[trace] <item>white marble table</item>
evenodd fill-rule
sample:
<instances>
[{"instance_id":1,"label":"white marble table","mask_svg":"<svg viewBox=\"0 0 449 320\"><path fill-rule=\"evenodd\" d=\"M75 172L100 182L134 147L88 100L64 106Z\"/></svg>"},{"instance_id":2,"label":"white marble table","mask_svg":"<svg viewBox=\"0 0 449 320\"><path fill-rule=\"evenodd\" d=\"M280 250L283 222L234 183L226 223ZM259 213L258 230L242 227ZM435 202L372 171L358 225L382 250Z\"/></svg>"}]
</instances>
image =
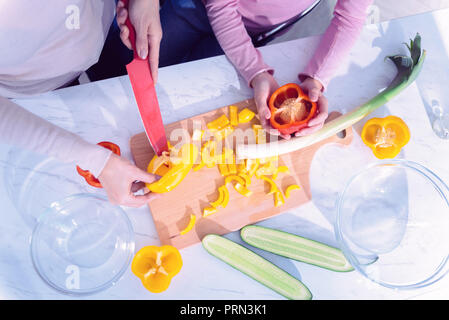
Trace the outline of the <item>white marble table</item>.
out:
<instances>
[{"instance_id":1,"label":"white marble table","mask_svg":"<svg viewBox=\"0 0 449 320\"><path fill-rule=\"evenodd\" d=\"M440 139L434 133L425 109L435 100L449 109L447 87L449 72L449 37L444 35L449 26L449 10L442 10L365 27L359 41L348 59L344 61L326 93L332 110L345 112L364 102L385 85L394 73L392 64L383 62L384 56L407 51L402 44L418 32L422 35L424 48L428 50L428 58L419 81L410 87L396 99L378 110L375 115L393 114L402 117L410 127L413 137L400 156L420 163L432 169L444 180L449 182L449 141ZM143 131L128 78L126 76L51 92L28 99L16 100L19 104L54 123L77 133L93 143L108 138L122 146L124 156L130 158L128 139L133 135ZM129 269L118 283L109 289L85 299L282 299L281 296L207 254L200 244L182 250L184 266L167 291L160 294L152 294L146 291ZM345 182L357 168L375 160L369 149L364 146L357 132L359 125L351 145L345 149L328 145L316 154L311 170L312 201L282 215L265 221L261 224L310 237L337 246L334 236L335 201ZM157 89L164 122L169 123L252 97L251 92L225 57L221 56L161 69ZM33 269L29 253L29 238L32 230L26 225L7 194L5 185L0 183L1 220L0 229L0 299L67 299L72 298L55 292L44 284ZM262 255L300 279L309 287L316 299L445 299L449 298L449 277L432 286L412 291L396 291L377 285L356 272L339 274L258 251ZM278 83L296 82L296 75L304 66L318 42L318 36L263 47L261 51L268 64L275 68ZM136 236L136 248L159 243L148 207L136 209L124 208L133 224ZM10 170L11 163L6 162L9 146L1 145L0 149L1 171ZM226 236L241 243L238 233L234 232Z\"/></svg>"}]
</instances>

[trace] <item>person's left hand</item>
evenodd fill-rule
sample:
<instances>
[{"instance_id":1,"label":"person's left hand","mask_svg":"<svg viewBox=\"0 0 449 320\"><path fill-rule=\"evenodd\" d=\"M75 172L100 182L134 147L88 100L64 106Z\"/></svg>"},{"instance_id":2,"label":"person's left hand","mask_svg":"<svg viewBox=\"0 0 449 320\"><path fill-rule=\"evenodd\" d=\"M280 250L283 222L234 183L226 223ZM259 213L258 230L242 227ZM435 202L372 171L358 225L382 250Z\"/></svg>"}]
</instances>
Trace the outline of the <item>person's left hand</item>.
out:
<instances>
[{"instance_id":1,"label":"person's left hand","mask_svg":"<svg viewBox=\"0 0 449 320\"><path fill-rule=\"evenodd\" d=\"M154 83L156 83L158 74L159 56L160 44L162 37L162 31L159 13L159 0L130 0L129 7L129 12L124 8L124 4L122 1L118 1L116 10L117 14L117 23L121 31L120 33L120 37L123 43L132 51L132 46L129 39L129 31L125 24L128 14L131 22L134 27L136 34L136 47L138 55L141 59L145 59L148 57L150 65L151 73Z\"/></svg>"},{"instance_id":2,"label":"person's left hand","mask_svg":"<svg viewBox=\"0 0 449 320\"><path fill-rule=\"evenodd\" d=\"M295 133L295 136L305 136L317 131L323 127L324 123L328 116L328 102L326 98L322 93L323 86L318 80L308 77L299 85L309 97L312 102L317 102L317 106L318 110L317 115L308 122L308 127L302 129Z\"/></svg>"}]
</instances>

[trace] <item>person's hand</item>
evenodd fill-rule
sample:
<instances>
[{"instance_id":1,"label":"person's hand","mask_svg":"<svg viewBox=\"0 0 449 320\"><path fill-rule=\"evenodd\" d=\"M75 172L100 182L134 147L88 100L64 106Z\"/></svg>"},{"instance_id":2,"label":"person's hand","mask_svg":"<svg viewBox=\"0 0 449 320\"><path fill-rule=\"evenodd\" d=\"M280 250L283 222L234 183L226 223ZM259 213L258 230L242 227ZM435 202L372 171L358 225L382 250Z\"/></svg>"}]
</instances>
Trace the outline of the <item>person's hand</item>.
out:
<instances>
[{"instance_id":1,"label":"person's hand","mask_svg":"<svg viewBox=\"0 0 449 320\"><path fill-rule=\"evenodd\" d=\"M309 121L308 126L295 133L295 136L305 136L317 131L323 127L324 123L328 116L328 102L322 93L323 86L318 80L308 77L299 85L309 97L312 102L317 102L317 106L318 110L317 115Z\"/></svg>"},{"instance_id":2,"label":"person's hand","mask_svg":"<svg viewBox=\"0 0 449 320\"><path fill-rule=\"evenodd\" d=\"M271 74L267 72L263 72L256 75L251 81L251 86L254 91L254 98L258 113L261 124L266 131L271 135L279 136L279 135L286 139L290 139L290 135L281 135L279 131L271 126L270 122L271 114L270 110L268 106L268 101L270 97L275 90L279 88L279 85Z\"/></svg>"},{"instance_id":3,"label":"person's hand","mask_svg":"<svg viewBox=\"0 0 449 320\"><path fill-rule=\"evenodd\" d=\"M100 174L98 179L105 190L107 194L109 201L114 204L123 205L131 207L139 207L158 197L158 194L150 192L143 195L134 195L134 193L143 188L146 185L143 183L151 183L157 180L158 176L146 172L138 168L124 158L112 153L104 168Z\"/></svg>"},{"instance_id":4,"label":"person's hand","mask_svg":"<svg viewBox=\"0 0 449 320\"><path fill-rule=\"evenodd\" d=\"M153 80L156 84L158 73L160 43L162 38L162 31L159 13L159 0L130 0L129 5L129 16L136 33L136 46L137 52L140 58L145 59L148 57ZM123 43L132 51L132 46L129 39L129 29L126 27L125 22L128 16L128 10L124 8L124 4L122 1L118 1L116 10L117 14L117 23L121 31L120 36Z\"/></svg>"}]
</instances>

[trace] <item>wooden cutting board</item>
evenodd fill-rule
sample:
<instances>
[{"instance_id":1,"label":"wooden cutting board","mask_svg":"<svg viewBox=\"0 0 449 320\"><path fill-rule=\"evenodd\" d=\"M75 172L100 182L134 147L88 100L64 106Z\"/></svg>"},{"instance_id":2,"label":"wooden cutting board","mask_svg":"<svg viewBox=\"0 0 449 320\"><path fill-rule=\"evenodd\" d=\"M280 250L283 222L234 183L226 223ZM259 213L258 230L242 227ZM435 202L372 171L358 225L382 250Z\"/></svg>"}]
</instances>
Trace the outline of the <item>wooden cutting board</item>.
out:
<instances>
[{"instance_id":1,"label":"wooden cutting board","mask_svg":"<svg viewBox=\"0 0 449 320\"><path fill-rule=\"evenodd\" d=\"M220 175L218 167L210 168L204 168L198 171L191 171L183 181L173 190L152 201L149 206L161 243L172 245L180 249L199 242L206 235L212 233L221 235L238 230L244 226L272 217L301 205L311 200L309 173L311 162L316 151L325 144L336 143L344 146L350 144L352 140L352 129L348 128L342 134L331 137L321 142L304 149L288 154L280 156L278 165L286 165L290 170L290 174L280 174L276 181L277 185L283 192L290 184L298 184L302 189L293 191L291 197L280 207L274 207L274 195L267 195L269 184L254 177L249 188L254 193L249 197L245 197L236 192L229 184L230 201L226 208L220 208L218 212L207 217L202 218L202 210L218 198L218 187L224 184L224 178ZM201 123L202 127L206 129L206 123L218 117L224 113L229 117L228 106L184 120L166 125L166 132L168 140L174 145L180 140L173 141L168 137L179 136L180 128L187 129L191 135L193 124ZM145 171L154 153L144 132L133 136L130 140L131 153L137 166ZM186 234L180 236L180 232L188 225L191 213L196 216L196 223L193 229ZM255 111L255 105L252 99L234 104L241 110L245 107ZM254 118L250 123L237 127L242 129L251 128L252 124L259 123L258 119ZM334 113L330 115L329 119L339 114Z\"/></svg>"}]
</instances>

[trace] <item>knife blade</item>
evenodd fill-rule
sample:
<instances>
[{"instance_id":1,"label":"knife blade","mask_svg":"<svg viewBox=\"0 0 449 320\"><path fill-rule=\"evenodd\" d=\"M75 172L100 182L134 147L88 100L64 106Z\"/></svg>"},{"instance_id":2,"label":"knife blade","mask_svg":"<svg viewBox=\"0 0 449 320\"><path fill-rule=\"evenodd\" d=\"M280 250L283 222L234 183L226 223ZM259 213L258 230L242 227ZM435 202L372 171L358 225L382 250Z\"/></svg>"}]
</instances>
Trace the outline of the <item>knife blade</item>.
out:
<instances>
[{"instance_id":1,"label":"knife blade","mask_svg":"<svg viewBox=\"0 0 449 320\"><path fill-rule=\"evenodd\" d=\"M155 153L160 156L163 151L168 151L168 144L159 105L148 59L141 59L138 55L136 47L136 36L135 29L130 20L128 10L128 16L125 23L129 30L129 39L132 45L133 51L133 59L126 67L132 87L142 122L148 139ZM128 0L122 0L126 9L128 9Z\"/></svg>"}]
</instances>

